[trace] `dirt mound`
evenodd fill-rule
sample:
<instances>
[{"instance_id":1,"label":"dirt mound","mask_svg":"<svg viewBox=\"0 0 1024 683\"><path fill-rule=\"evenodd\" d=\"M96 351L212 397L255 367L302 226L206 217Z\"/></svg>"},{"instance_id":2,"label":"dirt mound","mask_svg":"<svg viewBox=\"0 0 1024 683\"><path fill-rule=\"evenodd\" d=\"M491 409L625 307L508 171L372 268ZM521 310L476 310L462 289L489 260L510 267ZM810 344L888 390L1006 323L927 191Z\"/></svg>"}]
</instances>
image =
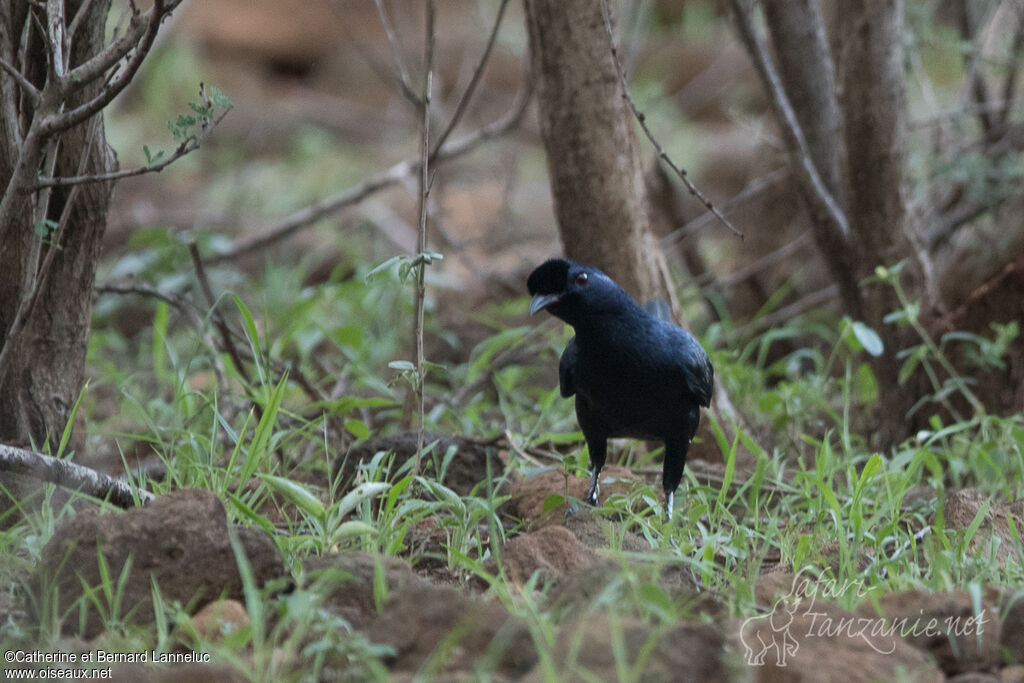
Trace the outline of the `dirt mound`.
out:
<instances>
[{"instance_id":1,"label":"dirt mound","mask_svg":"<svg viewBox=\"0 0 1024 683\"><path fill-rule=\"evenodd\" d=\"M184 489L158 498L147 506L116 514L101 515L93 510L86 510L71 517L58 528L43 550L34 581L39 590L52 591L56 582L61 614L67 613L75 601L83 597L83 584L105 596L102 560L119 614L108 615L113 619L122 618L132 623L149 623L153 621L153 582L157 585L165 602L176 601L194 611L221 597L243 600L242 584L223 506L212 492ZM239 544L246 556L259 587L285 575L282 557L275 544L261 531L243 528L235 530ZM99 634L104 628L103 618L86 596L87 620L83 635L88 638ZM118 589L119 579L129 563L127 581ZM104 608L112 611L116 605L108 605Z\"/></svg>"}]
</instances>

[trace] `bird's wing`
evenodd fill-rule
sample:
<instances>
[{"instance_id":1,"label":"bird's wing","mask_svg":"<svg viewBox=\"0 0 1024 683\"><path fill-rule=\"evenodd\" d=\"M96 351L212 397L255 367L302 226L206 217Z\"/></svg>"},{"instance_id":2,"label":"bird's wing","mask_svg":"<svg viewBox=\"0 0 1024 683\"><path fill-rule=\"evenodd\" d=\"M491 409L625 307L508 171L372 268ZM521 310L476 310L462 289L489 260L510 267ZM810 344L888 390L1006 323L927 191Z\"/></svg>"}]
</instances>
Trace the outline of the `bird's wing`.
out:
<instances>
[{"instance_id":1,"label":"bird's wing","mask_svg":"<svg viewBox=\"0 0 1024 683\"><path fill-rule=\"evenodd\" d=\"M669 327L659 326L661 330L667 331L671 342L666 342L666 346L672 348L670 363L673 375L681 380L686 397L702 406L709 407L712 394L714 381L714 371L707 353L697 340L688 332L676 326Z\"/></svg>"},{"instance_id":2,"label":"bird's wing","mask_svg":"<svg viewBox=\"0 0 1024 683\"><path fill-rule=\"evenodd\" d=\"M706 407L710 405L714 381L714 372L710 360L704 351L700 348L700 353L690 355L688 361L682 367L686 389L697 401L699 405Z\"/></svg>"},{"instance_id":3,"label":"bird's wing","mask_svg":"<svg viewBox=\"0 0 1024 683\"><path fill-rule=\"evenodd\" d=\"M575 336L573 337L568 344L562 354L559 365L559 382L561 395L566 398L572 396L576 393L576 388L575 379L577 360L577 348Z\"/></svg>"}]
</instances>

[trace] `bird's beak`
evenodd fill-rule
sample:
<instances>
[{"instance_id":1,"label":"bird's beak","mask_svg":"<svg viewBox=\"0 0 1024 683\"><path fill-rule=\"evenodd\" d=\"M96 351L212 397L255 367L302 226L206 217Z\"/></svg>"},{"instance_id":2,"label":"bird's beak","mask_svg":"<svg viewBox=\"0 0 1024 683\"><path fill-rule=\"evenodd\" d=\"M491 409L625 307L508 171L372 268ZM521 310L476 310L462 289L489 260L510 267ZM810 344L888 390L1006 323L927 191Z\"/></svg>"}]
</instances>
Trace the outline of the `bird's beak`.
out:
<instances>
[{"instance_id":1,"label":"bird's beak","mask_svg":"<svg viewBox=\"0 0 1024 683\"><path fill-rule=\"evenodd\" d=\"M560 300L561 295L556 293L554 294L539 294L533 297L530 304L529 311L531 315L535 314L539 311Z\"/></svg>"}]
</instances>

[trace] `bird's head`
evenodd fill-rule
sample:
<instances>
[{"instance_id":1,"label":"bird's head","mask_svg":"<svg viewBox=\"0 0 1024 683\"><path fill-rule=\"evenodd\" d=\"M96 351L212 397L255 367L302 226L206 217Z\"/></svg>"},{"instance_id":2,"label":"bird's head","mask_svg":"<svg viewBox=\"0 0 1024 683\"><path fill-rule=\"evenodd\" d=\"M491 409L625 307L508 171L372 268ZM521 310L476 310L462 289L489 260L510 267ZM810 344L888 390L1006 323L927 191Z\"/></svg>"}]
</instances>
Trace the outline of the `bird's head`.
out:
<instances>
[{"instance_id":1,"label":"bird's head","mask_svg":"<svg viewBox=\"0 0 1024 683\"><path fill-rule=\"evenodd\" d=\"M585 316L596 314L606 310L615 310L637 304L620 286L599 269L563 259L551 259L536 268L530 275L527 282L528 291L532 297L530 308L531 315L544 309L573 326Z\"/></svg>"}]
</instances>

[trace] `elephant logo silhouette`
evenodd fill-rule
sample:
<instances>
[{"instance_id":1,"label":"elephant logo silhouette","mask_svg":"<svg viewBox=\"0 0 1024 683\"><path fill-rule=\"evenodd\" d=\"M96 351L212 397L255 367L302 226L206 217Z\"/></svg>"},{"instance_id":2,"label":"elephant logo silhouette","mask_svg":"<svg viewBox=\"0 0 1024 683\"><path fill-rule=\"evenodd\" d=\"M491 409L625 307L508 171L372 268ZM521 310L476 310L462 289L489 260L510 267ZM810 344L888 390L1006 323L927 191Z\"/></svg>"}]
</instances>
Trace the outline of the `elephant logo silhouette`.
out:
<instances>
[{"instance_id":1,"label":"elephant logo silhouette","mask_svg":"<svg viewBox=\"0 0 1024 683\"><path fill-rule=\"evenodd\" d=\"M789 630L800 603L800 599L792 599L792 596L786 596L776 602L772 610L768 613L752 616L744 621L740 630L740 639L745 649L746 663L751 666L764 666L767 654L774 649L777 667L785 667L788 658L796 655L799 643Z\"/></svg>"}]
</instances>

